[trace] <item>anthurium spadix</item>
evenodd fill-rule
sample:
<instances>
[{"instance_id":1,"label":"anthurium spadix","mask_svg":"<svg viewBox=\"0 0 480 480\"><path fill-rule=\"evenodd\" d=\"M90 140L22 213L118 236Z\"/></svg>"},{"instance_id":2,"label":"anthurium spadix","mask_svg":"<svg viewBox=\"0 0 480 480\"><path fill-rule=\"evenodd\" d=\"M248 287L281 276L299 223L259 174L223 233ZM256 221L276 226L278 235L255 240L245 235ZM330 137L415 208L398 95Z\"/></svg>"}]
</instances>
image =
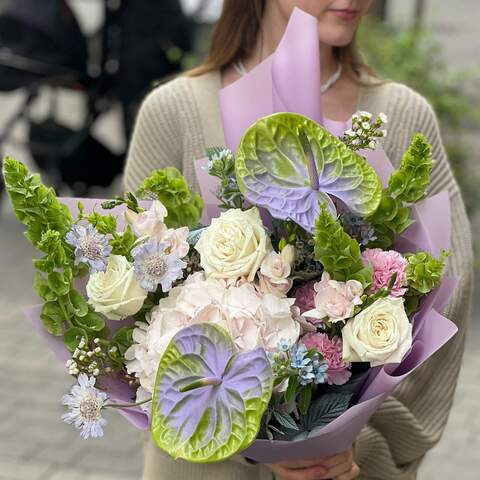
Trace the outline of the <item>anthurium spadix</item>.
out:
<instances>
[{"instance_id":1,"label":"anthurium spadix","mask_svg":"<svg viewBox=\"0 0 480 480\"><path fill-rule=\"evenodd\" d=\"M331 197L339 198L353 213L366 217L375 212L380 202L382 190L381 182L375 171L362 156L351 150L339 139L312 120L304 116L291 113L277 113L260 119L247 130L240 143L236 158L236 176L242 194L253 204L268 209L273 217L281 219L290 218L311 233L322 204L326 204L333 215L337 212Z\"/></svg>"},{"instance_id":2,"label":"anthurium spadix","mask_svg":"<svg viewBox=\"0 0 480 480\"><path fill-rule=\"evenodd\" d=\"M207 463L223 460L246 448L257 436L263 414L267 408L272 392L273 376L269 362L262 348L247 352L236 352L229 334L217 325L205 323L187 327L176 334L165 351L158 368L152 408L152 435L158 446L174 458L181 458L192 462Z\"/></svg>"}]
</instances>

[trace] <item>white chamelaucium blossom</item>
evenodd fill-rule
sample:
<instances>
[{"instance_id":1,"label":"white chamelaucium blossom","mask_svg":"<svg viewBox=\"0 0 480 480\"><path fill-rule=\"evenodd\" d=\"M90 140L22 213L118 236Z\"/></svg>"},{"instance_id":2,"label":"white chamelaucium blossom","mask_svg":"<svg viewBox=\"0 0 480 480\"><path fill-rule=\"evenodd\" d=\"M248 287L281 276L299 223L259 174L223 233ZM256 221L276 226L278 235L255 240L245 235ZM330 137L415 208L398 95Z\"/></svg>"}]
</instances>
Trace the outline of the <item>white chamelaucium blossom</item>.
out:
<instances>
[{"instance_id":1,"label":"white chamelaucium blossom","mask_svg":"<svg viewBox=\"0 0 480 480\"><path fill-rule=\"evenodd\" d=\"M370 112L364 111L360 111L359 114L362 120L370 120L372 118L372 114Z\"/></svg>"},{"instance_id":2,"label":"white chamelaucium blossom","mask_svg":"<svg viewBox=\"0 0 480 480\"><path fill-rule=\"evenodd\" d=\"M374 141L376 140L371 140L369 143L369 148L373 150L376 149L377 145L378 144Z\"/></svg>"},{"instance_id":3,"label":"white chamelaucium blossom","mask_svg":"<svg viewBox=\"0 0 480 480\"><path fill-rule=\"evenodd\" d=\"M361 127L365 130L369 130L370 128L370 124L367 122L362 122Z\"/></svg>"},{"instance_id":4,"label":"white chamelaucium blossom","mask_svg":"<svg viewBox=\"0 0 480 480\"><path fill-rule=\"evenodd\" d=\"M388 119L387 115L382 112L382 113L379 114L378 117L383 124L388 124Z\"/></svg>"},{"instance_id":5,"label":"white chamelaucium blossom","mask_svg":"<svg viewBox=\"0 0 480 480\"><path fill-rule=\"evenodd\" d=\"M381 131L382 137L382 138L386 138L387 136L387 131L388 130L384 129Z\"/></svg>"},{"instance_id":6,"label":"white chamelaucium blossom","mask_svg":"<svg viewBox=\"0 0 480 480\"><path fill-rule=\"evenodd\" d=\"M72 424L77 428L81 430L80 434L82 438L86 439L90 437L94 438L103 436L103 428L107 422L101 415L101 411L105 406L109 396L95 387L96 378L86 376L88 375L81 373L78 378L78 383L71 388L70 394L65 395L62 399L62 403L68 407L70 411L61 417L67 424Z\"/></svg>"}]
</instances>

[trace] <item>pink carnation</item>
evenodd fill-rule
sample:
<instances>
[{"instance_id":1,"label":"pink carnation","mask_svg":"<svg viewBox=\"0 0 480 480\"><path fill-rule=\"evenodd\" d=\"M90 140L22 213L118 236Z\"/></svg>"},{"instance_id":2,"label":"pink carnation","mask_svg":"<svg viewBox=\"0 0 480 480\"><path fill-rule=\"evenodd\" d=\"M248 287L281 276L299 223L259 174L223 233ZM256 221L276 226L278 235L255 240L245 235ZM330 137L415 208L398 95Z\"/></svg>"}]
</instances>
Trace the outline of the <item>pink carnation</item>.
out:
<instances>
[{"instance_id":1,"label":"pink carnation","mask_svg":"<svg viewBox=\"0 0 480 480\"><path fill-rule=\"evenodd\" d=\"M321 353L329 365L329 368L327 372L327 384L342 385L346 383L351 376L351 372L349 371L350 363L344 362L342 354L343 348L342 340L340 337L334 336L331 340L326 333L310 333L303 336L301 341L308 349L312 348L316 348L319 353Z\"/></svg>"},{"instance_id":2,"label":"pink carnation","mask_svg":"<svg viewBox=\"0 0 480 480\"><path fill-rule=\"evenodd\" d=\"M384 251L378 248L373 249L368 249L363 252L362 257L365 266L372 265L373 269L373 283L371 289L371 293L375 293L382 288L387 288L392 275L396 273L397 277L391 293L392 296L399 297L406 293L406 288L401 288L406 285L406 274L407 260L399 253L392 250L388 251Z\"/></svg>"},{"instance_id":3,"label":"pink carnation","mask_svg":"<svg viewBox=\"0 0 480 480\"><path fill-rule=\"evenodd\" d=\"M294 293L295 299L295 304L300 310L302 314L307 311L315 309L315 298L316 292L314 287L316 282L314 281L309 281L300 286L296 288Z\"/></svg>"}]
</instances>

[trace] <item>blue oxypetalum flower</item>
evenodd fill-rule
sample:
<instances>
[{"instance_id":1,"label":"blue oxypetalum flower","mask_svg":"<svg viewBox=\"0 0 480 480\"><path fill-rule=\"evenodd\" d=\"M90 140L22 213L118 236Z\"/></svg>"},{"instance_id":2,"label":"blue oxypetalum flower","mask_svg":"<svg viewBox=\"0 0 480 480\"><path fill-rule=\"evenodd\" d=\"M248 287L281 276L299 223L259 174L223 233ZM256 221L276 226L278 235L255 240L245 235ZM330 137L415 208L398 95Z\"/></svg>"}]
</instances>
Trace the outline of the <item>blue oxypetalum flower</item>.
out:
<instances>
[{"instance_id":1,"label":"blue oxypetalum flower","mask_svg":"<svg viewBox=\"0 0 480 480\"><path fill-rule=\"evenodd\" d=\"M104 407L108 399L108 395L95 388L95 378L82 373L78 378L78 383L71 388L70 394L65 395L62 399L62 403L68 407L71 411L61 417L67 424L72 424L77 428L81 430L80 436L85 439L92 437L103 437L103 428L107 422L101 415L101 411Z\"/></svg>"},{"instance_id":2,"label":"blue oxypetalum flower","mask_svg":"<svg viewBox=\"0 0 480 480\"><path fill-rule=\"evenodd\" d=\"M310 384L315 379L315 375L313 367L311 364L308 365L300 369L299 374L299 383L304 386Z\"/></svg>"},{"instance_id":3,"label":"blue oxypetalum flower","mask_svg":"<svg viewBox=\"0 0 480 480\"><path fill-rule=\"evenodd\" d=\"M281 351L282 352L286 352L290 350L291 346L291 341L287 339L283 338L282 338L278 341L277 346L277 350Z\"/></svg>"},{"instance_id":4,"label":"blue oxypetalum flower","mask_svg":"<svg viewBox=\"0 0 480 480\"><path fill-rule=\"evenodd\" d=\"M160 283L163 292L168 292L172 287L173 282L178 279L182 278L183 274L182 270L187 266L186 262L179 259L177 252L167 253L165 251L169 244L157 240L151 237L148 241L136 247L132 251L132 255L134 259L134 269L141 287L150 292L155 292Z\"/></svg>"},{"instance_id":5,"label":"blue oxypetalum flower","mask_svg":"<svg viewBox=\"0 0 480 480\"><path fill-rule=\"evenodd\" d=\"M306 347L302 344L296 347L292 348L291 353L291 367L296 369L300 369L307 366L312 360L307 356L308 351Z\"/></svg>"},{"instance_id":6,"label":"blue oxypetalum flower","mask_svg":"<svg viewBox=\"0 0 480 480\"><path fill-rule=\"evenodd\" d=\"M329 368L329 363L324 361L320 362L317 360L318 361L314 361L313 367L314 381L317 384L322 384L326 382L327 380L327 372Z\"/></svg>"},{"instance_id":7,"label":"blue oxypetalum flower","mask_svg":"<svg viewBox=\"0 0 480 480\"><path fill-rule=\"evenodd\" d=\"M75 247L75 264L84 263L88 264L92 271L105 271L107 266L107 258L113 249L108 243L108 237L99 233L96 228L89 224L85 226L76 223L66 235L66 239L67 243Z\"/></svg>"}]
</instances>

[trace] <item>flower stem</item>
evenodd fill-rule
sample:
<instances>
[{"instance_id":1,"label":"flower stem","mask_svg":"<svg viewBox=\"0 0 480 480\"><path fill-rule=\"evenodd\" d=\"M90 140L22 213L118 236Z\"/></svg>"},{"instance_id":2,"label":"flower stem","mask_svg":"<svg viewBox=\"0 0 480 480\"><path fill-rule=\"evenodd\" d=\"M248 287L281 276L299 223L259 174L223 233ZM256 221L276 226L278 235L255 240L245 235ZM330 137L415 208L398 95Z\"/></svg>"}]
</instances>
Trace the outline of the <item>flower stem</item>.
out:
<instances>
[{"instance_id":1,"label":"flower stem","mask_svg":"<svg viewBox=\"0 0 480 480\"><path fill-rule=\"evenodd\" d=\"M131 404L108 404L104 405L104 408L108 408L106 407L113 408L117 408L121 409L126 408L132 408L149 402L153 399L151 398L135 403Z\"/></svg>"}]
</instances>

